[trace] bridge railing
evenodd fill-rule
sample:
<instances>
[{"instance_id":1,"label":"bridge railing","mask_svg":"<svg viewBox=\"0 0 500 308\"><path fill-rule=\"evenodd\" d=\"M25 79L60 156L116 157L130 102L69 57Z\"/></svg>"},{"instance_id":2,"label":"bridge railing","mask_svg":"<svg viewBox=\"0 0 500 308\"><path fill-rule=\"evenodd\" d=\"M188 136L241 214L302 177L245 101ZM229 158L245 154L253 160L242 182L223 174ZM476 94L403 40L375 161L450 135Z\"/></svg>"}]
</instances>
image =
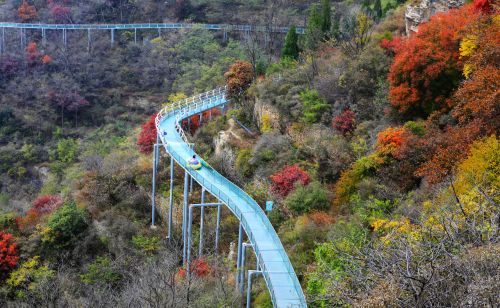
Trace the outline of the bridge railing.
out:
<instances>
[{"instance_id":1,"label":"bridge railing","mask_svg":"<svg viewBox=\"0 0 500 308\"><path fill-rule=\"evenodd\" d=\"M264 226L264 230L271 238L274 245L278 249L272 249L273 253L278 254L282 260L285 267L283 274L289 274L293 281L293 287L298 296L293 299L303 298L301 286L296 277L294 270L284 249L273 227L268 220L260 206L245 192L232 182L211 167L212 178L216 181L207 181L199 173L194 172L190 175L201 185L213 193L216 197L227 205L230 209L240 220L250 240L254 245L254 251L261 265L265 280L268 284L273 302L275 302L276 297L270 276L270 270L266 268L266 264L263 259L262 253L270 250L261 250L252 231L255 227L251 228L247 220L247 216L260 220L260 225ZM180 101L163 108L158 114L156 118L156 122L158 133L160 129L159 123L164 116L175 115L175 125L177 130L184 142L189 143L186 135L181 126L182 120L192 115L214 107L220 105L220 101L225 99L226 88L218 88ZM184 169L189 170L187 158L184 158L177 154L168 143L164 142L167 150ZM239 200L243 200L251 206L250 210L245 212L241 211L233 199ZM220 189L221 186L229 187L231 192L236 198L230 196ZM188 157L196 154L192 148ZM306 302L300 302L300 306ZM252 225L255 226L255 220Z\"/></svg>"}]
</instances>

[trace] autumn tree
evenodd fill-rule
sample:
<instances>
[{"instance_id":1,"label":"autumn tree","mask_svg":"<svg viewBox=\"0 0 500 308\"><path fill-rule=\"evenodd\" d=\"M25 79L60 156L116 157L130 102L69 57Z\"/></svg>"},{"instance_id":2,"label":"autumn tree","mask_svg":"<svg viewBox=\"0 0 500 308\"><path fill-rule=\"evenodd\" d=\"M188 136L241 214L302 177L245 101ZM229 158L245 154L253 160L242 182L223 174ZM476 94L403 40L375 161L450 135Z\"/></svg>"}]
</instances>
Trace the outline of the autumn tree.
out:
<instances>
[{"instance_id":1,"label":"autumn tree","mask_svg":"<svg viewBox=\"0 0 500 308\"><path fill-rule=\"evenodd\" d=\"M65 1L61 1L62 3L56 0L48 0L49 7L52 18L57 21L64 22L72 22L72 15L71 8L68 7L64 5Z\"/></svg>"},{"instance_id":2,"label":"autumn tree","mask_svg":"<svg viewBox=\"0 0 500 308\"><path fill-rule=\"evenodd\" d=\"M347 108L341 114L337 116L333 119L332 124L333 128L340 132L341 134L345 136L351 133L355 128L355 113L351 110Z\"/></svg>"},{"instance_id":3,"label":"autumn tree","mask_svg":"<svg viewBox=\"0 0 500 308\"><path fill-rule=\"evenodd\" d=\"M420 25L418 33L402 41L396 50L394 61L390 68L389 76L390 88L389 96L391 103L399 112L410 115L428 115L436 110L449 110L453 104L450 95L458 85L461 79L462 64L459 58L458 46L463 34L463 29L476 18L476 14L472 14L466 6L465 8L451 10L447 13L437 14L431 18L429 22Z\"/></svg>"},{"instance_id":4,"label":"autumn tree","mask_svg":"<svg viewBox=\"0 0 500 308\"><path fill-rule=\"evenodd\" d=\"M271 191L277 195L282 197L286 197L289 193L295 189L296 182L304 186L309 184L310 180L308 173L303 170L297 165L292 166L285 166L282 170L277 172L270 176L271 182L272 182Z\"/></svg>"},{"instance_id":5,"label":"autumn tree","mask_svg":"<svg viewBox=\"0 0 500 308\"><path fill-rule=\"evenodd\" d=\"M143 123L142 129L139 135L137 143L140 152L146 154L151 153L153 149L153 145L156 141L157 137L157 132L155 120L156 118L156 114L153 114L148 120L144 125Z\"/></svg>"},{"instance_id":6,"label":"autumn tree","mask_svg":"<svg viewBox=\"0 0 500 308\"><path fill-rule=\"evenodd\" d=\"M37 17L37 13L36 9L34 5L29 5L29 3L25 0L23 0L22 4L19 6L18 11L18 15L20 19L24 22L30 21L31 20Z\"/></svg>"},{"instance_id":7,"label":"autumn tree","mask_svg":"<svg viewBox=\"0 0 500 308\"><path fill-rule=\"evenodd\" d=\"M245 90L249 87L253 80L254 76L254 72L252 64L248 62L244 61L237 61L230 66L228 70L224 75L226 81L227 89L227 93L229 97L233 98L237 98L241 96Z\"/></svg>"},{"instance_id":8,"label":"autumn tree","mask_svg":"<svg viewBox=\"0 0 500 308\"><path fill-rule=\"evenodd\" d=\"M11 270L16 267L19 257L17 248L17 244L12 240L14 235L0 231L0 279L5 277L6 274Z\"/></svg>"},{"instance_id":9,"label":"autumn tree","mask_svg":"<svg viewBox=\"0 0 500 308\"><path fill-rule=\"evenodd\" d=\"M45 213L50 212L62 205L63 201L61 197L56 195L42 195L35 199L32 204L35 209L40 212Z\"/></svg>"}]
</instances>

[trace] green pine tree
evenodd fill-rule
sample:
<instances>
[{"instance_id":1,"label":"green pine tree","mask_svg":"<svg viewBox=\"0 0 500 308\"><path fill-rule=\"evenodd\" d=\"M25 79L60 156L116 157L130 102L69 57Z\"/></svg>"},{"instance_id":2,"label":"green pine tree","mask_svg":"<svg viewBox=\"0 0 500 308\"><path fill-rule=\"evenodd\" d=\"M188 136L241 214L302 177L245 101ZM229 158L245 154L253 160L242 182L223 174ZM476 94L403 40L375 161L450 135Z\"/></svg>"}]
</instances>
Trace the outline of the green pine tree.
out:
<instances>
[{"instance_id":1,"label":"green pine tree","mask_svg":"<svg viewBox=\"0 0 500 308\"><path fill-rule=\"evenodd\" d=\"M374 4L373 11L376 17L380 19L382 17L383 13L382 7L381 0L374 0Z\"/></svg>"},{"instance_id":2,"label":"green pine tree","mask_svg":"<svg viewBox=\"0 0 500 308\"><path fill-rule=\"evenodd\" d=\"M299 55L298 38L298 36L296 32L296 28L295 26L291 26L285 38L285 42L284 47L282 50L282 58L288 58L297 59Z\"/></svg>"},{"instance_id":3,"label":"green pine tree","mask_svg":"<svg viewBox=\"0 0 500 308\"><path fill-rule=\"evenodd\" d=\"M331 19L331 5L330 0L322 0L321 13L321 29L323 33L328 34L331 29L332 24Z\"/></svg>"},{"instance_id":4,"label":"green pine tree","mask_svg":"<svg viewBox=\"0 0 500 308\"><path fill-rule=\"evenodd\" d=\"M306 31L305 41L307 49L315 50L319 41L321 40L322 36L322 19L317 5L313 4L310 8L310 11L307 24Z\"/></svg>"}]
</instances>

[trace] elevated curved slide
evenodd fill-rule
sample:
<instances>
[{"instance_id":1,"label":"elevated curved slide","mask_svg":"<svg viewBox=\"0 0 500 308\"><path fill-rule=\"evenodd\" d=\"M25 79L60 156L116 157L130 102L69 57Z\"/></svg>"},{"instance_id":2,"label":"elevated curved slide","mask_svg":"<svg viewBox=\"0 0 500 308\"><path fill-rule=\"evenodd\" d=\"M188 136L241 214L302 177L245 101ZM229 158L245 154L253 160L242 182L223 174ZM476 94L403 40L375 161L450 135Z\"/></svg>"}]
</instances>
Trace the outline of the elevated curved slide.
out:
<instances>
[{"instance_id":1,"label":"elevated curved slide","mask_svg":"<svg viewBox=\"0 0 500 308\"><path fill-rule=\"evenodd\" d=\"M229 208L240 221L258 259L263 276L270 292L274 307L307 307L305 297L294 270L281 242L263 210L259 206L251 197L236 185L211 168L202 168L198 172L188 166L188 159L196 154L190 146L181 125L182 120L207 110L227 104L225 88L219 88L176 103L161 110L158 114L156 120L157 129L164 147L174 160L188 172L192 178Z\"/></svg>"}]
</instances>

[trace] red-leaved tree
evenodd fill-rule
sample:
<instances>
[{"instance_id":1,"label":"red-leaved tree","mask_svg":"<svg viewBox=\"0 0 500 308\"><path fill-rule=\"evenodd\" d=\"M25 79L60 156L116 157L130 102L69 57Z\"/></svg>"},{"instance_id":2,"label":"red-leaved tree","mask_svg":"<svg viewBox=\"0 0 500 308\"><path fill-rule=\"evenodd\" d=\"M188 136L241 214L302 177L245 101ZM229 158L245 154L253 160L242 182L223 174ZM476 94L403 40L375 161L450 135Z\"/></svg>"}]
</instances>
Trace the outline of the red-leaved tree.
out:
<instances>
[{"instance_id":1,"label":"red-leaved tree","mask_svg":"<svg viewBox=\"0 0 500 308\"><path fill-rule=\"evenodd\" d=\"M72 21L72 17L71 8L65 6L61 3L59 3L55 0L48 0L48 1L50 12L53 18L57 21L66 22L70 22Z\"/></svg>"},{"instance_id":2,"label":"red-leaved tree","mask_svg":"<svg viewBox=\"0 0 500 308\"><path fill-rule=\"evenodd\" d=\"M13 242L12 238L13 238L12 234L0 231L0 278L3 278L11 270L16 267L19 257L17 248L17 244Z\"/></svg>"},{"instance_id":3,"label":"red-leaved tree","mask_svg":"<svg viewBox=\"0 0 500 308\"><path fill-rule=\"evenodd\" d=\"M272 182L271 189L273 193L282 197L286 197L289 193L293 191L297 182L303 185L309 185L310 179L308 173L303 170L297 165L292 166L286 166L281 170L270 176L271 182Z\"/></svg>"},{"instance_id":4,"label":"red-leaved tree","mask_svg":"<svg viewBox=\"0 0 500 308\"><path fill-rule=\"evenodd\" d=\"M31 5L25 0L23 0L22 4L19 6L18 11L18 15L20 19L24 22L30 21L31 20L37 17L37 12L35 6Z\"/></svg>"},{"instance_id":5,"label":"red-leaved tree","mask_svg":"<svg viewBox=\"0 0 500 308\"><path fill-rule=\"evenodd\" d=\"M59 207L63 204L63 201L61 197L56 195L43 195L34 200L32 205L34 209L41 213L46 213L51 212Z\"/></svg>"},{"instance_id":6,"label":"red-leaved tree","mask_svg":"<svg viewBox=\"0 0 500 308\"><path fill-rule=\"evenodd\" d=\"M153 145L156 141L157 135L157 131L155 122L156 114L153 114L143 126L138 138L137 144L141 153L146 154L151 153L153 149Z\"/></svg>"},{"instance_id":7,"label":"red-leaved tree","mask_svg":"<svg viewBox=\"0 0 500 308\"><path fill-rule=\"evenodd\" d=\"M478 14L471 11L469 7L458 9L453 9L446 13L439 13L432 17L429 22L420 25L417 33L402 41L395 50L396 54L388 76L390 85L389 97L392 105L402 113L417 116L426 116L436 110L449 110L452 106L453 102L450 98L451 93L456 89L462 79L462 62L459 55L459 44L464 35L463 31L472 21L476 19Z\"/></svg>"},{"instance_id":8,"label":"red-leaved tree","mask_svg":"<svg viewBox=\"0 0 500 308\"><path fill-rule=\"evenodd\" d=\"M349 109L345 109L341 114L334 118L332 124L334 129L335 129L345 136L352 132L355 128L355 113Z\"/></svg>"}]
</instances>

